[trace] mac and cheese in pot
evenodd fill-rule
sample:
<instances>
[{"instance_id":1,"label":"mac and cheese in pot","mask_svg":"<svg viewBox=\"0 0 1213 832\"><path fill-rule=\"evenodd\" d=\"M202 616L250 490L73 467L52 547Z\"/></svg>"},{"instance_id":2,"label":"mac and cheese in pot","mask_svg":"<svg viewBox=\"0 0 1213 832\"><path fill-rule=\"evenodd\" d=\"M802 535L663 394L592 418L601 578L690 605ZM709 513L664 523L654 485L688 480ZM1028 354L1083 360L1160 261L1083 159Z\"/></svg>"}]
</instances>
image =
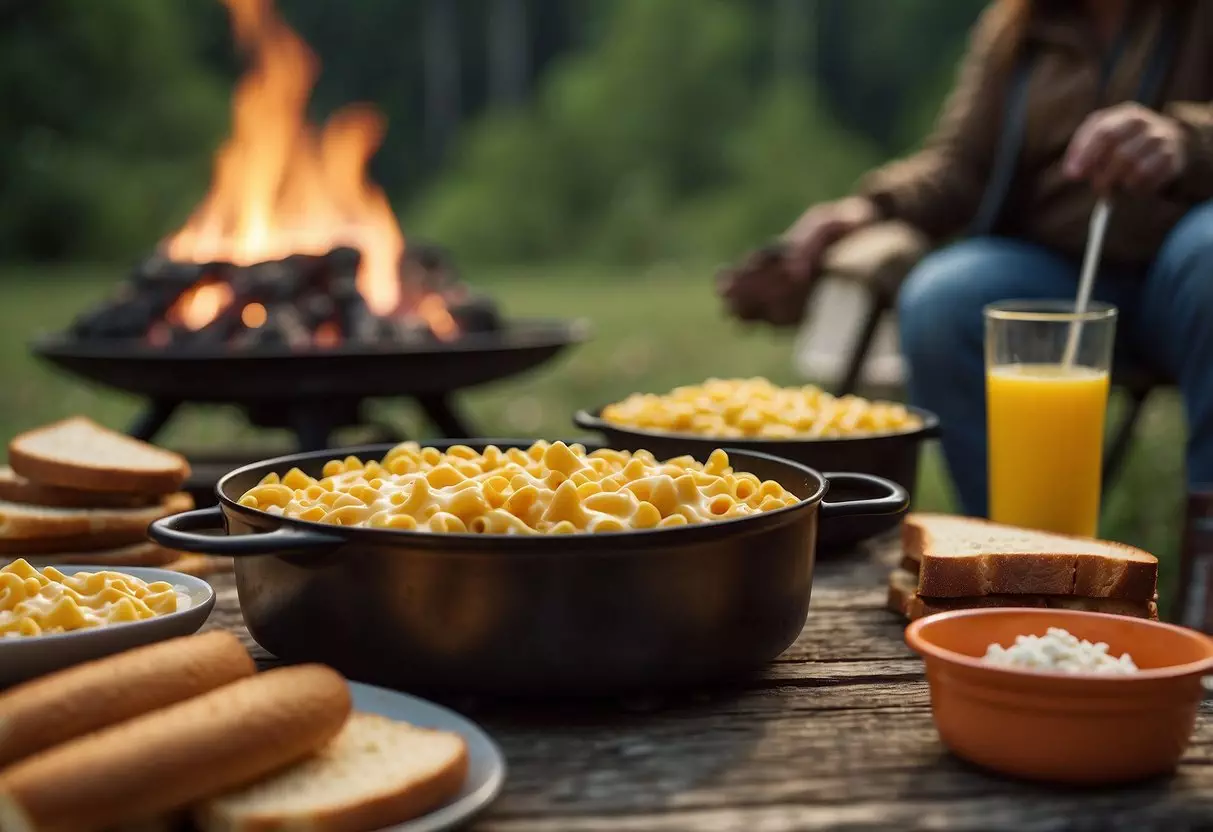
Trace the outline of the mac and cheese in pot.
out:
<instances>
[{"instance_id":1,"label":"mac and cheese in pot","mask_svg":"<svg viewBox=\"0 0 1213 832\"><path fill-rule=\"evenodd\" d=\"M296 468L281 476L271 473L239 499L240 505L282 516L336 525L448 533L526 535L619 532L693 525L748 516L795 505L801 500L776 482L733 469L725 451L715 450L703 464L688 455L660 462L648 451L597 450L589 453L582 445L538 441L527 449L487 446L482 452L457 444L445 452L410 441L396 446L377 462L350 458L328 461L318 479Z\"/></svg>"}]
</instances>

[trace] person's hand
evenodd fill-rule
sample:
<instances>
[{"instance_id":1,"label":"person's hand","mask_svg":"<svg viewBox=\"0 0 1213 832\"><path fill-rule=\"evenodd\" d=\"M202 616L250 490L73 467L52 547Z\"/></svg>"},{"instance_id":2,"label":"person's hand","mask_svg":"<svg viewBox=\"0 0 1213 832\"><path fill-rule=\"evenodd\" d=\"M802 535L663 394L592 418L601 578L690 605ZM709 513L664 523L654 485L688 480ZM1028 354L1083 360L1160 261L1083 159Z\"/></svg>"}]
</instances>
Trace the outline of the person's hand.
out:
<instances>
[{"instance_id":1,"label":"person's hand","mask_svg":"<svg viewBox=\"0 0 1213 832\"><path fill-rule=\"evenodd\" d=\"M805 280L810 280L819 267L822 257L830 245L851 233L876 221L879 213L875 205L868 199L861 197L849 197L833 202L819 204L808 209L783 235L788 268L793 276Z\"/></svg>"},{"instance_id":2,"label":"person's hand","mask_svg":"<svg viewBox=\"0 0 1213 832\"><path fill-rule=\"evenodd\" d=\"M1174 180L1184 169L1188 157L1184 131L1176 120L1135 103L1130 102L1103 109L1091 114L1076 131L1068 147L1064 162L1064 173L1072 179L1090 180L1095 191L1106 196L1116 189L1142 194L1156 192Z\"/></svg>"},{"instance_id":3,"label":"person's hand","mask_svg":"<svg viewBox=\"0 0 1213 832\"><path fill-rule=\"evenodd\" d=\"M758 250L737 265L722 271L718 277L718 292L733 315L744 321L763 321L779 326L790 326L799 323L824 252L832 242L878 219L878 211L868 199L853 197L834 202L820 204L807 210L783 236L778 244Z\"/></svg>"}]
</instances>

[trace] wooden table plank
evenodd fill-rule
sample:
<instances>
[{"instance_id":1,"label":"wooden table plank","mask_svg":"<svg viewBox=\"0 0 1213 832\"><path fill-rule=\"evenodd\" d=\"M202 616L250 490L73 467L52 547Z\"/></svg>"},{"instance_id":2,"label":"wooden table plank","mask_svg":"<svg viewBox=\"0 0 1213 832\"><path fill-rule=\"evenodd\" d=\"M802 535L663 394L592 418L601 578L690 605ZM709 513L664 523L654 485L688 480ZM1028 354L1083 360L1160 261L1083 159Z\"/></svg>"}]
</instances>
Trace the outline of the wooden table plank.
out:
<instances>
[{"instance_id":1,"label":"wooden table plank","mask_svg":"<svg viewBox=\"0 0 1213 832\"><path fill-rule=\"evenodd\" d=\"M509 704L463 700L448 703L480 722L500 742L511 767L505 794L474 829L535 832L621 830L744 830L751 831L887 828L1014 830L1122 830L1207 828L1213 818L1213 706L1204 703L1194 744L1176 777L1154 784L1096 792L1057 790L1013 782L977 771L944 752L933 727L921 662L904 646L902 622L883 609L885 576L897 557L895 541L883 540L847 557L823 559L818 565L810 617L798 641L764 672L726 688L651 699L582 703ZM274 660L250 641L241 621L232 576L215 577L219 600L208 626L230 628L245 638L263 667Z\"/></svg>"}]
</instances>

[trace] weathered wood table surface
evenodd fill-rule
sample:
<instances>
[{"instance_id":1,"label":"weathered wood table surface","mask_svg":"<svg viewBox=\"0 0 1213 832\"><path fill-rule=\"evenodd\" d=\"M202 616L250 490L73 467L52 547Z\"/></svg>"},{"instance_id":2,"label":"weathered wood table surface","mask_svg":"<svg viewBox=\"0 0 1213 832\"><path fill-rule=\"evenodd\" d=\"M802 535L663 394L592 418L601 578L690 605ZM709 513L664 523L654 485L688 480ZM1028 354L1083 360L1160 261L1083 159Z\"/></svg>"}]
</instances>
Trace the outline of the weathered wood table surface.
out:
<instances>
[{"instance_id":1,"label":"weathered wood table surface","mask_svg":"<svg viewBox=\"0 0 1213 832\"><path fill-rule=\"evenodd\" d=\"M898 546L889 538L846 556L819 559L809 620L798 641L763 674L736 686L653 701L628 701L586 705L506 706L485 702L446 702L482 724L500 743L509 762L509 778L500 800L474 824L473 829L545 832L708 830L758 832L829 829L1136 830L1213 829L1213 702L1206 699L1195 740L1176 777L1144 786L1087 792L1044 788L985 775L946 754L933 727L922 666L902 641L903 623L884 609L884 584ZM231 575L213 577L220 598L207 628L227 627L246 639ZM263 667L275 660L248 641Z\"/></svg>"}]
</instances>

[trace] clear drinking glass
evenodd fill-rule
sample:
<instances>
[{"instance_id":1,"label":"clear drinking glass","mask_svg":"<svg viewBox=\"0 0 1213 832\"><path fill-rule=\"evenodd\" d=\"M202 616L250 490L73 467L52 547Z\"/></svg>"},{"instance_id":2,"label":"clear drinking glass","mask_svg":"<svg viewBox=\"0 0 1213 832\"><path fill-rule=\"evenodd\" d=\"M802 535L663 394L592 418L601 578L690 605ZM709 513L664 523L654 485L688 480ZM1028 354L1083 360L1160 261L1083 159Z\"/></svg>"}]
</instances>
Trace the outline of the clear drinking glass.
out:
<instances>
[{"instance_id":1,"label":"clear drinking glass","mask_svg":"<svg viewBox=\"0 0 1213 832\"><path fill-rule=\"evenodd\" d=\"M1073 301L1008 301L989 305L984 309L990 519L997 522L1060 533L1092 537L1097 535L1104 432L1117 310L1110 304L1090 303L1085 311L1077 314Z\"/></svg>"}]
</instances>

